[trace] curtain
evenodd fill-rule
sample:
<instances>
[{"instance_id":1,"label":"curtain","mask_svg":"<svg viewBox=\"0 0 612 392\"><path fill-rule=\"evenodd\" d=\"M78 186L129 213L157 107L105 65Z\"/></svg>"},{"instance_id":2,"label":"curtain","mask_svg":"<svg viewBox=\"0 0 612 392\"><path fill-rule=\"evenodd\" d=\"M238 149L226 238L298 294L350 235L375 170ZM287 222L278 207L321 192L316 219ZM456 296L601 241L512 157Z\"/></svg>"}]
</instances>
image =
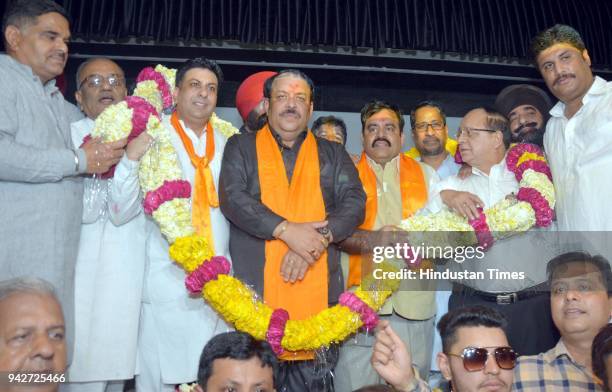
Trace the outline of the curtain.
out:
<instances>
[{"instance_id":1,"label":"curtain","mask_svg":"<svg viewBox=\"0 0 612 392\"><path fill-rule=\"evenodd\" d=\"M63 4L73 18L72 33L79 38L122 41L132 38L162 42L188 42L227 40L250 44L296 45L333 47L370 48L376 51L384 49L425 50L446 53L452 52L475 56L489 56L501 58L529 58L529 41L538 32L557 23L569 24L581 33L595 66L612 68L612 1L606 0L64 0Z\"/></svg>"}]
</instances>

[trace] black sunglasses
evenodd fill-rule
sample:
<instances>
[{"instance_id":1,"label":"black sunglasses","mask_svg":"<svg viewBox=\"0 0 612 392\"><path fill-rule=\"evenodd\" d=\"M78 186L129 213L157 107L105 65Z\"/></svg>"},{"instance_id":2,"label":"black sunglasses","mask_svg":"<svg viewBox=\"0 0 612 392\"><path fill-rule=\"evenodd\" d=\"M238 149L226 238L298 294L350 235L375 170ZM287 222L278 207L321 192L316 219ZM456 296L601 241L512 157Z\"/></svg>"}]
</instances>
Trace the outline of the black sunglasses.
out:
<instances>
[{"instance_id":1,"label":"black sunglasses","mask_svg":"<svg viewBox=\"0 0 612 392\"><path fill-rule=\"evenodd\" d=\"M459 357L463 359L464 368L469 372L479 371L485 368L489 355L493 355L500 369L510 370L515 367L518 354L510 347L495 347L492 353L489 352L487 347L476 348L474 347L466 347L461 354L448 353L447 355Z\"/></svg>"}]
</instances>

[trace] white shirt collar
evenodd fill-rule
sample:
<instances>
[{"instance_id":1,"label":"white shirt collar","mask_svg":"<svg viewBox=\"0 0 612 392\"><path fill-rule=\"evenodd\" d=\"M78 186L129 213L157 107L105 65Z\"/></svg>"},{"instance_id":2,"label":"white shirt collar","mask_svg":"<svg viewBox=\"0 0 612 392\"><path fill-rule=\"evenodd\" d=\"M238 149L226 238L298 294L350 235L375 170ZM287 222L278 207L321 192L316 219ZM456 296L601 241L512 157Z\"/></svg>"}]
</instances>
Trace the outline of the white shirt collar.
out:
<instances>
[{"instance_id":1,"label":"white shirt collar","mask_svg":"<svg viewBox=\"0 0 612 392\"><path fill-rule=\"evenodd\" d=\"M603 94L606 92L606 88L607 82L602 78L598 76L595 76L594 81L589 89L585 95L582 99L582 104L585 105L593 98L591 97ZM565 105L562 101L558 101L551 109L549 112L552 117L564 117Z\"/></svg>"}]
</instances>

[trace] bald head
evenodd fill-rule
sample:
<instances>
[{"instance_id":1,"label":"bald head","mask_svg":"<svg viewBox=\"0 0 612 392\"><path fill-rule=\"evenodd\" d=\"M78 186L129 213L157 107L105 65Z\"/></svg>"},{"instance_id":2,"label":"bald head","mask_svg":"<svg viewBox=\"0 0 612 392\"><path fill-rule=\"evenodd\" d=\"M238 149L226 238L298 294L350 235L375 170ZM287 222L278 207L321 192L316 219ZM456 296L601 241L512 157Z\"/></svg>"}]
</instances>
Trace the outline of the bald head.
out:
<instances>
[{"instance_id":1,"label":"bald head","mask_svg":"<svg viewBox=\"0 0 612 392\"><path fill-rule=\"evenodd\" d=\"M92 58L81 64L78 69L76 78L77 86L75 97L82 111L90 118L95 120L100 113L107 107L125 99L127 92L124 73L120 66L112 60L105 58Z\"/></svg>"}]
</instances>

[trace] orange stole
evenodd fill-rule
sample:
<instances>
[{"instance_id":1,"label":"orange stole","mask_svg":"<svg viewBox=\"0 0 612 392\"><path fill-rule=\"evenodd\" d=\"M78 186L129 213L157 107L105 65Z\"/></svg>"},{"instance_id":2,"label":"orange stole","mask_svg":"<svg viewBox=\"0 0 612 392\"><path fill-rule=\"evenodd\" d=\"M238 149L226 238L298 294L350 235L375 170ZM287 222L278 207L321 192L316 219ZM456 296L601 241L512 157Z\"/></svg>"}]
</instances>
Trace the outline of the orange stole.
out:
<instances>
[{"instance_id":1,"label":"orange stole","mask_svg":"<svg viewBox=\"0 0 612 392\"><path fill-rule=\"evenodd\" d=\"M315 138L309 130L300 148L290 184L288 180L280 148L267 124L256 134L256 145L259 179L261 191L261 202L275 213L292 222L324 221L326 214L322 191L320 185L320 171L318 150ZM291 319L299 320L309 318L328 307L328 268L326 250L320 257L307 271L303 280L292 283L284 282L280 274L282 259L289 249L282 240L268 240L265 245L264 288L264 300L271 308L283 308L289 312ZM313 359L312 352L295 354L289 353L286 359Z\"/></svg>"},{"instance_id":2,"label":"orange stole","mask_svg":"<svg viewBox=\"0 0 612 392\"><path fill-rule=\"evenodd\" d=\"M399 168L402 205L402 220L409 217L426 204L428 194L423 172L418 162L404 154L400 154ZM363 152L361 158L357 166L358 173L366 194L366 206L364 222L359 227L359 229L368 230L372 230L376 221L377 211L377 190L376 175L370 167L367 161L366 154ZM349 272L347 282L348 287L355 285L359 285L361 281L361 255L349 255Z\"/></svg>"},{"instance_id":3,"label":"orange stole","mask_svg":"<svg viewBox=\"0 0 612 392\"><path fill-rule=\"evenodd\" d=\"M187 135L182 127L175 110L172 115L170 121L180 138L193 166L196 170L195 176L194 187L192 191L192 223L197 234L204 236L208 241L211 249L214 254L214 244L209 207L218 208L219 204L211 169L209 165L213 160L215 151L214 134L210 120L207 124L206 129L206 151L205 156L199 157L195 152L192 141Z\"/></svg>"}]
</instances>

